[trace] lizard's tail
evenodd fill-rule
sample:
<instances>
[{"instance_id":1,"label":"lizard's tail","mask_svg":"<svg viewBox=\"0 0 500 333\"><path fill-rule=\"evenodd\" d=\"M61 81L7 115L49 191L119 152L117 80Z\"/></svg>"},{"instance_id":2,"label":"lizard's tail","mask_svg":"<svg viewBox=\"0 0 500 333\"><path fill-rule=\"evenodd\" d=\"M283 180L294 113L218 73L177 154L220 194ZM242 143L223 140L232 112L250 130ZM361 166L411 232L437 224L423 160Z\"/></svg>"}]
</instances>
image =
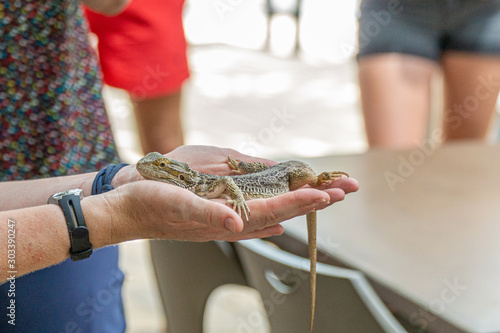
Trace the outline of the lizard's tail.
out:
<instances>
[{"instance_id":1,"label":"lizard's tail","mask_svg":"<svg viewBox=\"0 0 500 333\"><path fill-rule=\"evenodd\" d=\"M314 320L315 307L316 291L316 272L317 252L317 248L316 244L317 240L316 238L317 232L317 226L316 211L306 214L308 234L309 255L310 265L310 279L311 301L310 324L310 332L312 332Z\"/></svg>"}]
</instances>

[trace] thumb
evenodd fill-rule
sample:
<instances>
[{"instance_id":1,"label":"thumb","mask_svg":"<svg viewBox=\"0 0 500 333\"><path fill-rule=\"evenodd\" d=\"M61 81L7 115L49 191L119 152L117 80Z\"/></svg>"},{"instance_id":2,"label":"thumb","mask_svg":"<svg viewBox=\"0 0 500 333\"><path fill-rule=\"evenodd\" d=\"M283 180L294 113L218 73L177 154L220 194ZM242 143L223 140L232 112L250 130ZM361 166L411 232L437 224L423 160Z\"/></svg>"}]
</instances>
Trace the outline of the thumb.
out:
<instances>
[{"instance_id":1,"label":"thumb","mask_svg":"<svg viewBox=\"0 0 500 333\"><path fill-rule=\"evenodd\" d=\"M226 205L218 202L197 197L197 199L193 206L197 209L190 209L190 219L218 229L224 229L234 233L238 233L242 231L244 227L243 221L241 218L233 209Z\"/></svg>"}]
</instances>

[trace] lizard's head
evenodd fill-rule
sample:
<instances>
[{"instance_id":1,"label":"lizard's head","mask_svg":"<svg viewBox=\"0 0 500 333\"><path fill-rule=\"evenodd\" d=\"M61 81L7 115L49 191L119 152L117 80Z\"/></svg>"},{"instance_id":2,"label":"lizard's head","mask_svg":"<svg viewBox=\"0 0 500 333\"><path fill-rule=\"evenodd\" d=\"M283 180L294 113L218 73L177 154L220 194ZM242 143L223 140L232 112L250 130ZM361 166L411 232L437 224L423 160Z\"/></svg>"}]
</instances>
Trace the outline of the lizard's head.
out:
<instances>
[{"instance_id":1,"label":"lizard's head","mask_svg":"<svg viewBox=\"0 0 500 333\"><path fill-rule=\"evenodd\" d=\"M187 163L179 162L164 156L156 152L148 153L148 154L140 160L139 160L136 166L139 173L146 179L161 181L185 188L189 188L193 183L196 176L197 172L192 170Z\"/></svg>"}]
</instances>

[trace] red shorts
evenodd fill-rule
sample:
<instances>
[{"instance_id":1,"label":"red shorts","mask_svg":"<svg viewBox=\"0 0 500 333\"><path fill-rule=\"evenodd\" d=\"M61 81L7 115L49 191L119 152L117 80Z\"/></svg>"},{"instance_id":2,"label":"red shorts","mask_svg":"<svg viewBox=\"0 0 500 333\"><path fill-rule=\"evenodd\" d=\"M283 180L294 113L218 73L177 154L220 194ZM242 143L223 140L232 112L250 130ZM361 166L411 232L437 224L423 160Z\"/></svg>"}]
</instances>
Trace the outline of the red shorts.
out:
<instances>
[{"instance_id":1,"label":"red shorts","mask_svg":"<svg viewBox=\"0 0 500 333\"><path fill-rule=\"evenodd\" d=\"M132 0L123 13L113 17L108 17L85 9L91 30L99 39L98 48L105 84L127 90L132 97L140 99L156 97L176 92L180 89L182 84L189 76L186 54L186 43L182 21L182 9L184 0Z\"/></svg>"}]
</instances>

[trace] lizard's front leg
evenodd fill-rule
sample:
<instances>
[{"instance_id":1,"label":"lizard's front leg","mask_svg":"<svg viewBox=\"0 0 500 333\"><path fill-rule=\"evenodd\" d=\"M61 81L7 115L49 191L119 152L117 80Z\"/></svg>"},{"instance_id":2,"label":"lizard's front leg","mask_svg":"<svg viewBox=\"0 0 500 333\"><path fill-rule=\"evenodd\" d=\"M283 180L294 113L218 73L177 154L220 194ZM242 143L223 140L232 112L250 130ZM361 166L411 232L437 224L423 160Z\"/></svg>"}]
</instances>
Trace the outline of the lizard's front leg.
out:
<instances>
[{"instance_id":1,"label":"lizard's front leg","mask_svg":"<svg viewBox=\"0 0 500 333\"><path fill-rule=\"evenodd\" d=\"M235 211L242 217L242 211L245 216L246 221L250 220L248 217L250 213L249 209L245 201L243 194L241 190L236 184L232 178L226 176L219 179L225 186L225 191L222 193L230 198L227 200L226 204L232 204Z\"/></svg>"},{"instance_id":2,"label":"lizard's front leg","mask_svg":"<svg viewBox=\"0 0 500 333\"><path fill-rule=\"evenodd\" d=\"M228 199L226 204L232 204L235 211L243 218L242 211L247 221L250 211L245 201L243 193L231 177L227 176L221 176L201 183L195 188L194 193L204 198L210 199L215 198L224 198Z\"/></svg>"}]
</instances>

